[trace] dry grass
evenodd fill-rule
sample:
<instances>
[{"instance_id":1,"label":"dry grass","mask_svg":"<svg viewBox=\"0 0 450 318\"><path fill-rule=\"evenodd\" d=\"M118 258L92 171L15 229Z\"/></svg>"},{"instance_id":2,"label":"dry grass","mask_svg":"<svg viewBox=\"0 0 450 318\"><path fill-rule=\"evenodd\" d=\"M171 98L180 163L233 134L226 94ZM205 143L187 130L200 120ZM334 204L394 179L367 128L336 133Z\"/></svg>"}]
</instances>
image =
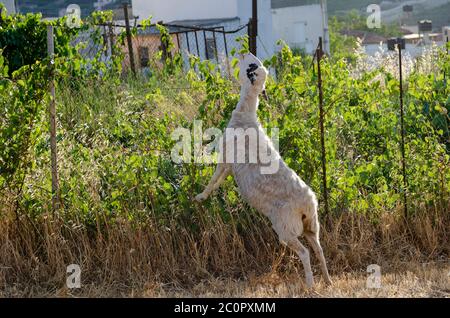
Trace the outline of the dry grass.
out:
<instances>
[{"instance_id":1,"label":"dry grass","mask_svg":"<svg viewBox=\"0 0 450 318\"><path fill-rule=\"evenodd\" d=\"M364 272L357 272L345 273L333 276L333 286L327 286L320 280L312 290L306 290L302 281L295 273L284 277L273 273L251 278L246 281L240 281L228 279L217 279L201 282L188 290L166 286L162 284L136 293L145 297L268 297L362 297L445 297L450 298L450 266L446 264L424 264L408 263L403 265L403 270L385 273L382 276L382 284L380 289L366 288L368 274Z\"/></svg>"},{"instance_id":2,"label":"dry grass","mask_svg":"<svg viewBox=\"0 0 450 318\"><path fill-rule=\"evenodd\" d=\"M180 219L169 221L163 225L150 219L145 223L134 224L124 219L89 230L81 225L67 223L47 215L32 221L25 216L18 219L3 218L0 222L0 297L67 296L235 296L272 296L276 297L305 296L313 297L324 296L340 297L345 296L409 296L418 297L427 296L448 297L449 214L433 214L429 211L411 218L408 222L396 217L397 213L385 213L377 223L370 222L362 215L346 214L324 220L321 237L325 252L335 283L332 288L324 287L316 274L318 285L314 291L306 292L303 288L303 271L297 258L278 244L274 234L264 218L255 217L247 228L243 228L210 215L200 214L192 219L200 227L196 230L187 230ZM367 290L364 285L367 277L366 269L369 264L379 264L384 274L382 290ZM79 264L82 270L82 289L69 291L65 286L67 266L72 263Z\"/></svg>"},{"instance_id":3,"label":"dry grass","mask_svg":"<svg viewBox=\"0 0 450 318\"><path fill-rule=\"evenodd\" d=\"M287 275L272 272L258 276L251 276L245 280L240 280L228 278L211 278L207 280L203 280L187 288L179 284L147 282L138 287L121 291L120 284L106 285L91 283L83 286L81 291L74 291L63 287L56 291L51 291L39 288L33 289L33 293L25 296L58 297L77 297L81 296L96 297L110 296L115 297L150 297L154 298L165 297L207 297L220 298L224 297L261 298L268 297L272 298L289 297L299 298L324 297L355 297L359 298L388 297L427 297L450 298L450 265L444 262L423 263L412 263L397 264L399 270L382 273L382 284L380 289L368 288L366 284L368 275L363 270L340 274L332 276L333 286L326 286L322 281L318 281L313 289L307 290L300 276L294 273ZM25 295L16 287L9 287L1 296L17 297Z\"/></svg>"}]
</instances>

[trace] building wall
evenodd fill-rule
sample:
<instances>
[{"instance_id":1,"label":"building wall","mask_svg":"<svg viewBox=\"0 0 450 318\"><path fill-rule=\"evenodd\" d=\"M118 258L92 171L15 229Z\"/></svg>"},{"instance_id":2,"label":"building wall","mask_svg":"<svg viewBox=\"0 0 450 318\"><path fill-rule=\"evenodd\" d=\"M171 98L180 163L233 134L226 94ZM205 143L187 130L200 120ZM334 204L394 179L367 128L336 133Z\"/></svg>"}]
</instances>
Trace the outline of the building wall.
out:
<instances>
[{"instance_id":1,"label":"building wall","mask_svg":"<svg viewBox=\"0 0 450 318\"><path fill-rule=\"evenodd\" d=\"M8 13L11 14L12 14L16 13L15 9L15 5L14 0L0 0L0 3L4 4Z\"/></svg>"},{"instance_id":2,"label":"building wall","mask_svg":"<svg viewBox=\"0 0 450 318\"><path fill-rule=\"evenodd\" d=\"M237 11L237 0L206 0L188 0L190 1L182 0L132 0L133 11L135 15L139 16L139 19L147 19L151 14L153 22L161 21L168 22L178 20L212 19L217 18L234 17L238 16Z\"/></svg>"},{"instance_id":3,"label":"building wall","mask_svg":"<svg viewBox=\"0 0 450 318\"><path fill-rule=\"evenodd\" d=\"M140 20L148 18L151 14L153 22L161 21L168 22L180 20L217 19L239 17L238 23L233 23L233 28L247 23L252 15L252 0L154 0L150 1L146 0L132 0L133 10L134 14L138 16ZM257 42L257 55L264 59L270 57L274 51L274 40L272 26L271 0L258 0L258 28L259 32ZM230 46L234 45L231 33L227 38ZM230 30L224 22L225 30Z\"/></svg>"},{"instance_id":4,"label":"building wall","mask_svg":"<svg viewBox=\"0 0 450 318\"><path fill-rule=\"evenodd\" d=\"M258 27L257 50L257 56L262 59L265 59L270 57L274 54L275 42L274 32L272 20L271 4L271 0L258 0ZM252 15L252 0L238 0L238 17L240 18L242 25L248 22Z\"/></svg>"},{"instance_id":5,"label":"building wall","mask_svg":"<svg viewBox=\"0 0 450 318\"><path fill-rule=\"evenodd\" d=\"M323 36L322 17L322 13L320 5L307 5L305 6L290 7L275 9L272 10L272 18L275 41L282 39L292 48L298 48L305 49L306 53L310 54L313 53L318 44L318 37Z\"/></svg>"}]
</instances>

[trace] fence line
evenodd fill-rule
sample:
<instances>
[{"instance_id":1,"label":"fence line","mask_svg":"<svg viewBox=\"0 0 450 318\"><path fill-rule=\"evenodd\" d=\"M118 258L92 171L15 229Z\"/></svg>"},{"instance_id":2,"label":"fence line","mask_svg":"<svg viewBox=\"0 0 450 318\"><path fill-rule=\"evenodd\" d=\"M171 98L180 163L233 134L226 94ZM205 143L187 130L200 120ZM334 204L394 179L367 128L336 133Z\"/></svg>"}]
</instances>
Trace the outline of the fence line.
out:
<instances>
[{"instance_id":1,"label":"fence line","mask_svg":"<svg viewBox=\"0 0 450 318\"><path fill-rule=\"evenodd\" d=\"M405 143L405 133L404 114L403 93L403 89L402 54L402 46L398 38L397 43L399 58L399 90L400 88L399 96L400 102L401 136L401 148L402 164L403 186L404 215L406 219L408 216L407 195L408 183L406 171L406 166Z\"/></svg>"},{"instance_id":2,"label":"fence line","mask_svg":"<svg viewBox=\"0 0 450 318\"><path fill-rule=\"evenodd\" d=\"M52 208L53 214L57 212L59 208L59 189L58 178L57 155L56 125L56 112L55 89L55 85L53 69L54 47L54 34L52 25L47 25L47 51L50 58L50 62L49 62L51 71L49 84L50 102L49 108L50 132L50 140L51 162L52 188Z\"/></svg>"},{"instance_id":3,"label":"fence line","mask_svg":"<svg viewBox=\"0 0 450 318\"><path fill-rule=\"evenodd\" d=\"M136 74L136 69L135 65L133 48L132 41L130 25L129 21L128 8L128 4L124 3L123 7L124 9L125 23L127 39L127 42L129 53L130 64L133 74Z\"/></svg>"},{"instance_id":4,"label":"fence line","mask_svg":"<svg viewBox=\"0 0 450 318\"><path fill-rule=\"evenodd\" d=\"M241 26L235 29L226 31L224 26L217 26L213 28L191 28L186 26L183 30L174 30L175 25L162 23L163 27L169 27L168 32L175 47L169 53L166 49L167 44L162 41L160 32L153 28L156 24L144 28L138 29L136 35L132 35L132 29L130 25L130 32L127 31L125 26L121 25L117 26L125 31L126 38L123 44L117 46L117 40L119 35L122 31L117 31L115 24L95 24L94 29L82 33L73 41L73 45L80 43L87 43L86 47L82 47L80 53L87 58L92 58L97 54L102 51L102 59L106 61L111 59L118 54L123 53L123 57L122 66L124 71L130 70L134 73L133 68L137 72L147 67L151 57L159 52L163 52L163 57L172 58L175 53L180 53L182 57L183 63L187 68L190 54L196 56L203 60L207 59L219 65L223 71L231 77L230 62L230 53L232 48L238 48L239 44L234 41L238 36L247 35L245 28ZM89 35L96 27L100 29L95 32L100 32L103 39L103 43L95 42ZM157 63L163 64L165 59L163 59Z\"/></svg>"},{"instance_id":5,"label":"fence line","mask_svg":"<svg viewBox=\"0 0 450 318\"><path fill-rule=\"evenodd\" d=\"M133 28L147 28L156 27L158 24L167 28L169 27L187 29L189 33L189 31L204 31L202 30L209 31L214 31L227 34L233 34L238 32L248 27L249 23L247 23L243 25L241 25L235 29L226 31L227 30L218 31L217 28L223 28L223 26L220 26L208 28L195 26L190 26L168 23L160 22L162 23L156 23L150 24L145 26L140 24L133 26ZM126 28L126 25L121 24L105 23L99 23L94 25L99 26L104 26L120 28Z\"/></svg>"},{"instance_id":6,"label":"fence line","mask_svg":"<svg viewBox=\"0 0 450 318\"><path fill-rule=\"evenodd\" d=\"M206 28L186 26L175 24L159 23L144 27L138 24L137 28L141 27L142 32L158 25L168 27L168 32L175 42L175 50L181 53L184 45L189 53L195 51L200 58L202 54L201 47L201 39L198 38L198 33L203 34L204 50L204 56L208 59L213 58L219 63L218 48L218 43L220 38L215 35L221 33L224 47L226 66L228 73L231 76L228 54L229 53L226 34L235 34L245 29L249 24L244 25L232 30L226 31L224 26L218 26L211 28ZM317 62L319 102L319 115L321 154L323 196L325 213L329 215L329 195L327 182L327 178L325 138L325 122L326 112L324 108L323 83L321 65L321 61L324 54L322 46L322 38L319 38L319 43L317 47L310 67L314 68L315 61ZM400 95L401 149L403 184L403 192L404 216L408 217L407 195L408 185L406 171L405 146L405 133L404 120L402 76L402 56L400 48L399 53ZM108 40L111 48L110 55L114 54L114 39L117 34L114 30L115 25L111 24L98 24L99 27L103 26L104 36L105 41L103 45L108 47ZM132 61L135 54L141 55L141 51L135 52L136 43L136 37L131 36L130 27L127 31L127 36L129 60ZM156 49L164 51L164 45L159 32L149 33L156 38L155 43L161 45ZM170 89L189 90L193 87L170 87ZM206 32L212 32L212 41L208 43ZM208 52L208 45L212 45L214 50ZM57 185L53 188L53 181L51 189L57 189ZM120 28L127 28L123 25L119 25ZM238 85L233 85L232 88L238 88ZM333 101L328 105L331 106L336 101ZM183 29L174 31L174 28ZM55 179L57 183L57 170ZM52 191L56 194L59 191ZM55 145L55 154L56 152L56 143ZM214 56L210 56L211 52Z\"/></svg>"},{"instance_id":7,"label":"fence line","mask_svg":"<svg viewBox=\"0 0 450 318\"><path fill-rule=\"evenodd\" d=\"M329 215L328 194L327 181L326 158L325 140L324 131L324 120L323 89L322 84L321 65L321 60L324 53L322 45L322 37L319 37L319 42L318 46L316 50L317 68L318 81L319 99L319 117L320 133L321 153L322 175L323 191L323 195L325 210L326 215Z\"/></svg>"},{"instance_id":8,"label":"fence line","mask_svg":"<svg viewBox=\"0 0 450 318\"><path fill-rule=\"evenodd\" d=\"M249 35L249 42L256 37L251 27L251 19L248 23L238 26L231 30L225 30L225 26L221 25L205 27L201 26L159 22L146 25L139 24L135 22L133 29L137 29L137 34L133 36L132 33L128 13L128 7L125 3L123 7L125 19L125 24L103 23L96 24L97 27L103 27L103 35L105 44L109 43L110 48L114 48L114 38L118 33L114 28L125 29L126 35L126 48L122 46L122 53L125 53L123 64L125 70L129 68L134 75L139 70L147 68L150 60L150 54L162 51L163 55L163 59L161 63L165 62L166 58L171 58L175 52L180 53L184 64L187 65L189 55L193 54L197 56L201 59L212 60L218 64L227 75L231 77L231 72L229 59L230 47L236 47L237 45L229 44L227 36L243 34ZM163 40L160 33L157 28L158 24L166 28L175 46L172 52L168 52L167 45ZM111 49L110 55L113 56L115 52ZM93 48L98 51L102 48Z\"/></svg>"}]
</instances>

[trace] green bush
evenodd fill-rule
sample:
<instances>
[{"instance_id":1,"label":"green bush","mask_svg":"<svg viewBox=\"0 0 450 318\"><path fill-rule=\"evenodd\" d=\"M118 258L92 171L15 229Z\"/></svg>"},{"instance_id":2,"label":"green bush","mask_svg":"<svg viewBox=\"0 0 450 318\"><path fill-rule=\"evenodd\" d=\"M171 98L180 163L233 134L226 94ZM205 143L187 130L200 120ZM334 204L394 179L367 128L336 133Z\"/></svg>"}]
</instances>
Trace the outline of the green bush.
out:
<instances>
[{"instance_id":1,"label":"green bush","mask_svg":"<svg viewBox=\"0 0 450 318\"><path fill-rule=\"evenodd\" d=\"M233 211L250 210L240 199L232 178L228 178L217 193L201 206L191 201L207 182L214 170L214 166L189 163L176 164L169 158L174 141L170 139L171 132L178 127L192 128L194 118L203 120L203 126L224 128L239 98L238 84L235 79L226 78L215 64L192 57L190 71L184 71L178 61L160 69L155 68L151 78L131 77L123 78L117 68L104 76L105 65L93 68L103 70L93 77L85 73L75 85L67 81L60 81L57 88L58 138L62 215L93 225L119 217L141 221L151 216L164 224L165 220L176 217L195 230L199 218L217 215L233 223ZM327 164L331 211L336 214L348 211L366 214L376 220L381 213L397 211L401 205L401 197L403 192L401 168L398 93L398 80L383 68L354 74L354 67L341 58L323 60ZM8 71L5 63L0 59L1 133L0 161L1 165L0 182L4 188L11 185L6 181L12 175L21 175L20 196L15 199L25 212L34 215L49 211L51 183L49 167L49 150L47 132L47 116L41 111L48 98L42 79L47 73L40 62L20 69L21 78L6 79ZM449 58L443 53L438 59L436 73L414 71L405 81L405 108L408 196L413 214L427 207L444 207L443 202L448 202L450 183L448 144L448 112L450 107L449 90L444 73L449 74ZM270 77L267 84L268 101L261 100L258 114L263 126L280 128L280 152L287 163L321 196L321 159L319 142L317 73L311 66L311 57L294 55L287 46L278 55L266 61L266 66L277 70L277 79ZM83 59L60 59L56 64L56 74L65 74ZM240 215L239 222L244 226L250 219ZM245 39L241 39L243 50L247 50ZM205 216L197 214L201 210L210 212ZM237 67L234 59L230 64Z\"/></svg>"}]
</instances>

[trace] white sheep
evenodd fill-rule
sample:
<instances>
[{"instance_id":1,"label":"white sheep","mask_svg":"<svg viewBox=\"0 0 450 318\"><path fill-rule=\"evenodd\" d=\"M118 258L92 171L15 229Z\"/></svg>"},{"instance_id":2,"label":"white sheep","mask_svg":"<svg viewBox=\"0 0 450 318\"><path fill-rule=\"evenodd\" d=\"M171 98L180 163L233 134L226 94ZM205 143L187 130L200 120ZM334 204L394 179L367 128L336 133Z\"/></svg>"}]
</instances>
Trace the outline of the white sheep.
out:
<instances>
[{"instance_id":1,"label":"white sheep","mask_svg":"<svg viewBox=\"0 0 450 318\"><path fill-rule=\"evenodd\" d=\"M240 70L239 80L241 85L240 100L232 114L226 133L223 138L222 161L218 163L214 174L203 192L194 198L198 201L203 201L210 195L213 190L217 189L227 176L232 174L238 186L241 195L250 205L269 218L280 241L297 253L304 267L307 287L313 286L314 282L310 263L309 250L299 241L298 236L304 235L313 249L320 263L323 276L327 284L331 283L322 249L319 240L318 204L315 194L295 172L286 165L258 121L256 114L259 101L258 97L264 90L268 72L261 62L252 54L245 54L240 56L239 64ZM229 159L229 152L231 148L236 149L233 144L242 136L243 129L246 133L252 129L258 133L257 147L251 147L252 142L256 142L253 138L244 139L244 144L237 145L237 150L239 154L239 148L245 147L245 162L237 160L234 154ZM262 155L261 149L270 151L270 170L266 161L261 160ZM229 136L228 131L241 127L241 132ZM258 149L258 155L255 162L251 161L252 155Z\"/></svg>"}]
</instances>

